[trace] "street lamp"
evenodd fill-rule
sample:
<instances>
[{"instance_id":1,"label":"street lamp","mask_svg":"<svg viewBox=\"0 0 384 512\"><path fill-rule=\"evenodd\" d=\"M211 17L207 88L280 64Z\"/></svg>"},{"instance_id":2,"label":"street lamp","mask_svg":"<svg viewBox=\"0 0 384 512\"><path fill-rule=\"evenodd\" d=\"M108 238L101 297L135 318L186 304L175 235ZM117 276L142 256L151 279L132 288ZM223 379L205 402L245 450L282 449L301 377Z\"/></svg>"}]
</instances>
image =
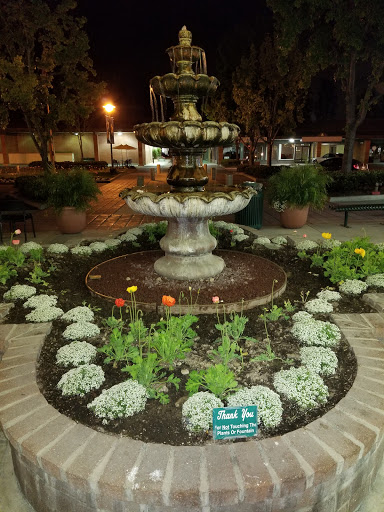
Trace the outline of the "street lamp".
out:
<instances>
[{"instance_id":1,"label":"street lamp","mask_svg":"<svg viewBox=\"0 0 384 512\"><path fill-rule=\"evenodd\" d=\"M113 151L112 146L114 143L114 118L109 115L114 111L115 107L115 106L109 103L105 105L103 105L103 107L106 113L105 115L106 119L106 127L107 141L110 145L111 157L111 171L113 168Z\"/></svg>"}]
</instances>

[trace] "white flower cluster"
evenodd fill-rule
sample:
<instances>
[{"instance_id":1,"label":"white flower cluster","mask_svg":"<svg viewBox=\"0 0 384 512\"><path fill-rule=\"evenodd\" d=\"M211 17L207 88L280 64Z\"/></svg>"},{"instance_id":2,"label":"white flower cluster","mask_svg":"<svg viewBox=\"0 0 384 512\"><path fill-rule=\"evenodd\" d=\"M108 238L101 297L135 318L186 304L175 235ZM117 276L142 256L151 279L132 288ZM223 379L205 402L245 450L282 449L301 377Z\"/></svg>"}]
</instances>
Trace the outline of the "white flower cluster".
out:
<instances>
[{"instance_id":1,"label":"white flower cluster","mask_svg":"<svg viewBox=\"0 0 384 512\"><path fill-rule=\"evenodd\" d=\"M42 246L39 244L35 242L31 241L32 242L27 242L21 245L20 247L20 251L25 254L27 254L32 250L42 250Z\"/></svg>"},{"instance_id":2,"label":"white flower cluster","mask_svg":"<svg viewBox=\"0 0 384 512\"><path fill-rule=\"evenodd\" d=\"M103 252L109 248L107 244L103 242L94 242L90 244L89 247L92 251L93 252L98 253Z\"/></svg>"},{"instance_id":3,"label":"white flower cluster","mask_svg":"<svg viewBox=\"0 0 384 512\"><path fill-rule=\"evenodd\" d=\"M309 240L302 240L296 244L296 249L299 251L303 251L310 250L314 249L318 247L318 245L316 242Z\"/></svg>"},{"instance_id":4,"label":"white flower cluster","mask_svg":"<svg viewBox=\"0 0 384 512\"><path fill-rule=\"evenodd\" d=\"M36 294L36 288L32 286L26 285L13 285L8 291L4 293L3 297L5 301L10 301L18 299L27 299L32 296Z\"/></svg>"},{"instance_id":5,"label":"white flower cluster","mask_svg":"<svg viewBox=\"0 0 384 512\"><path fill-rule=\"evenodd\" d=\"M84 322L77 322L70 325L64 330L63 335L64 338L70 340L76 340L84 338L88 338L96 336L100 334L100 330L98 326L92 323L82 321Z\"/></svg>"},{"instance_id":6,"label":"white flower cluster","mask_svg":"<svg viewBox=\"0 0 384 512\"><path fill-rule=\"evenodd\" d=\"M384 251L384 242L379 242L381 243L377 243L376 246L379 251Z\"/></svg>"},{"instance_id":7,"label":"white flower cluster","mask_svg":"<svg viewBox=\"0 0 384 512\"><path fill-rule=\"evenodd\" d=\"M273 428L280 424L282 417L283 409L279 395L268 387L257 385L250 388L243 388L227 398L227 405L231 407L253 405L258 405L258 424L263 423L266 428Z\"/></svg>"},{"instance_id":8,"label":"white flower cluster","mask_svg":"<svg viewBox=\"0 0 384 512\"><path fill-rule=\"evenodd\" d=\"M277 391L285 396L290 400L297 402L300 408L305 409L311 409L327 401L328 393L328 389L319 375L302 366L298 368L292 368L288 370L282 370L274 375L274 385Z\"/></svg>"},{"instance_id":9,"label":"white flower cluster","mask_svg":"<svg viewBox=\"0 0 384 512\"><path fill-rule=\"evenodd\" d=\"M322 239L320 242L321 247L325 249L332 249L332 248L341 246L342 242L338 240L334 239Z\"/></svg>"},{"instance_id":10,"label":"white flower cluster","mask_svg":"<svg viewBox=\"0 0 384 512\"><path fill-rule=\"evenodd\" d=\"M148 394L146 388L135 380L128 380L101 392L101 394L86 406L93 411L95 415L101 418L106 418L102 423L107 423L110 419L125 418L131 416L144 410L147 402Z\"/></svg>"},{"instance_id":11,"label":"white flower cluster","mask_svg":"<svg viewBox=\"0 0 384 512\"><path fill-rule=\"evenodd\" d=\"M116 247L122 243L121 240L115 238L113 239L107 239L105 240L105 244L111 249Z\"/></svg>"},{"instance_id":12,"label":"white flower cluster","mask_svg":"<svg viewBox=\"0 0 384 512\"><path fill-rule=\"evenodd\" d=\"M92 345L84 341L75 341L58 349L56 356L56 361L58 365L66 367L71 366L77 367L86 364L90 364L96 357L97 353L97 349Z\"/></svg>"},{"instance_id":13,"label":"white flower cluster","mask_svg":"<svg viewBox=\"0 0 384 512\"><path fill-rule=\"evenodd\" d=\"M149 223L147 224L146 224L142 227L135 227L128 230L127 233L130 233L136 236L140 236L143 232L144 230L144 226L153 226L156 224L154 223Z\"/></svg>"},{"instance_id":14,"label":"white flower cluster","mask_svg":"<svg viewBox=\"0 0 384 512\"><path fill-rule=\"evenodd\" d=\"M93 322L94 318L94 312L89 308L85 306L78 306L67 311L62 317L62 320L69 322Z\"/></svg>"},{"instance_id":15,"label":"white flower cluster","mask_svg":"<svg viewBox=\"0 0 384 512\"><path fill-rule=\"evenodd\" d=\"M241 242L249 238L249 236L245 234L237 234L233 236L232 235L232 240L236 242Z\"/></svg>"},{"instance_id":16,"label":"white flower cluster","mask_svg":"<svg viewBox=\"0 0 384 512\"><path fill-rule=\"evenodd\" d=\"M0 245L0 251L7 250L8 246L6 245Z\"/></svg>"},{"instance_id":17,"label":"white flower cluster","mask_svg":"<svg viewBox=\"0 0 384 512\"><path fill-rule=\"evenodd\" d=\"M331 349L323 347L302 347L300 350L301 361L303 365L313 372L316 373L327 376L335 374L338 364L338 360L336 355Z\"/></svg>"},{"instance_id":18,"label":"white flower cluster","mask_svg":"<svg viewBox=\"0 0 384 512\"><path fill-rule=\"evenodd\" d=\"M287 210L287 205L286 201L282 202L278 201L274 201L272 207L278 212L283 212L286 208Z\"/></svg>"},{"instance_id":19,"label":"white flower cluster","mask_svg":"<svg viewBox=\"0 0 384 512\"><path fill-rule=\"evenodd\" d=\"M75 246L75 247L71 249L71 253L76 256L88 256L92 254L92 250L90 247L86 246Z\"/></svg>"},{"instance_id":20,"label":"white flower cluster","mask_svg":"<svg viewBox=\"0 0 384 512\"><path fill-rule=\"evenodd\" d=\"M309 313L305 311L299 311L292 316L292 320L295 322L302 322L310 320L313 320L313 316Z\"/></svg>"},{"instance_id":21,"label":"white flower cluster","mask_svg":"<svg viewBox=\"0 0 384 512\"><path fill-rule=\"evenodd\" d=\"M258 237L254 240L253 245L263 245L270 244L271 242L269 238L265 237Z\"/></svg>"},{"instance_id":22,"label":"white flower cluster","mask_svg":"<svg viewBox=\"0 0 384 512\"><path fill-rule=\"evenodd\" d=\"M212 426L212 412L213 408L222 407L224 405L222 401L210 392L198 392L187 399L182 408L182 415L186 429L191 432L208 431Z\"/></svg>"},{"instance_id":23,"label":"white flower cluster","mask_svg":"<svg viewBox=\"0 0 384 512\"><path fill-rule=\"evenodd\" d=\"M271 239L271 242L277 245L287 245L287 239L283 236L278 236Z\"/></svg>"},{"instance_id":24,"label":"white flower cluster","mask_svg":"<svg viewBox=\"0 0 384 512\"><path fill-rule=\"evenodd\" d=\"M69 252L69 248L65 244L55 243L48 246L47 251L50 254L54 254L58 255L65 254Z\"/></svg>"},{"instance_id":25,"label":"white flower cluster","mask_svg":"<svg viewBox=\"0 0 384 512\"><path fill-rule=\"evenodd\" d=\"M325 322L320 320L311 319L295 322L291 330L292 335L302 343L309 346L315 345L329 347L337 345L341 338L341 334L340 330L336 325L329 322Z\"/></svg>"},{"instance_id":26,"label":"white flower cluster","mask_svg":"<svg viewBox=\"0 0 384 512\"><path fill-rule=\"evenodd\" d=\"M35 323L44 322L49 322L61 317L64 313L62 309L54 306L48 306L46 307L38 307L26 315L26 320L30 322L37 322Z\"/></svg>"},{"instance_id":27,"label":"white flower cluster","mask_svg":"<svg viewBox=\"0 0 384 512\"><path fill-rule=\"evenodd\" d=\"M366 278L366 282L368 286L383 287L384 287L384 274L375 274L371 275Z\"/></svg>"},{"instance_id":28,"label":"white flower cluster","mask_svg":"<svg viewBox=\"0 0 384 512\"><path fill-rule=\"evenodd\" d=\"M334 291L325 289L317 293L317 297L322 300L329 301L327 302L337 301L341 299L341 296L339 292Z\"/></svg>"},{"instance_id":29,"label":"white flower cluster","mask_svg":"<svg viewBox=\"0 0 384 512\"><path fill-rule=\"evenodd\" d=\"M127 231L127 232L119 236L119 239L124 242L133 242L137 240L137 236L134 234Z\"/></svg>"},{"instance_id":30,"label":"white flower cluster","mask_svg":"<svg viewBox=\"0 0 384 512\"><path fill-rule=\"evenodd\" d=\"M330 303L325 300L318 298L319 299L314 299L307 302L306 302L304 306L307 311L314 314L319 313L330 313L333 311L333 307Z\"/></svg>"},{"instance_id":31,"label":"white flower cluster","mask_svg":"<svg viewBox=\"0 0 384 512\"><path fill-rule=\"evenodd\" d=\"M230 229L226 226L228 226L228 223L224 221L220 220L221 221L214 221L213 223L216 228L221 229Z\"/></svg>"},{"instance_id":32,"label":"white flower cluster","mask_svg":"<svg viewBox=\"0 0 384 512\"><path fill-rule=\"evenodd\" d=\"M67 396L78 395L83 396L93 389L98 389L103 384L105 377L103 369L99 366L92 364L86 364L70 370L63 375L57 385L58 389L62 390L62 395Z\"/></svg>"},{"instance_id":33,"label":"white flower cluster","mask_svg":"<svg viewBox=\"0 0 384 512\"><path fill-rule=\"evenodd\" d=\"M58 297L55 295L39 294L41 295L35 295L29 298L23 305L24 308L40 308L54 306L57 304Z\"/></svg>"},{"instance_id":34,"label":"white flower cluster","mask_svg":"<svg viewBox=\"0 0 384 512\"><path fill-rule=\"evenodd\" d=\"M339 290L343 293L351 295L359 295L368 288L368 284L362 281L358 280L348 280L347 278L347 280L340 284L339 286Z\"/></svg>"}]
</instances>

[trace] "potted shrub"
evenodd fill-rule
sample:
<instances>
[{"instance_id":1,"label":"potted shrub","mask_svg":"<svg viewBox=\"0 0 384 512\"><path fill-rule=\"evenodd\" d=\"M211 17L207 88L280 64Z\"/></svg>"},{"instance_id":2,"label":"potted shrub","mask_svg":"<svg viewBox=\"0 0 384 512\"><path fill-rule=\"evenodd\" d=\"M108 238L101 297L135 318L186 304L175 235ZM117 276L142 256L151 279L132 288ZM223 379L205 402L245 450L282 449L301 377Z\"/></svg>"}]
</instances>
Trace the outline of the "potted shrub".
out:
<instances>
[{"instance_id":1,"label":"potted shrub","mask_svg":"<svg viewBox=\"0 0 384 512\"><path fill-rule=\"evenodd\" d=\"M308 215L309 207L320 209L324 206L328 199L327 186L331 181L331 177L320 168L314 165L307 164L305 165L297 165L283 168L269 179L266 191L268 201L276 210L280 212L280 220L283 227L290 228L297 228L301 227L306 223Z\"/></svg>"},{"instance_id":2,"label":"potted shrub","mask_svg":"<svg viewBox=\"0 0 384 512\"><path fill-rule=\"evenodd\" d=\"M56 215L57 223L59 230L63 233L79 233L86 227L86 211L90 206L92 201L96 200L100 191L92 174L88 170L78 167L67 171L61 171L53 173L46 177L47 195L47 206L54 208Z\"/></svg>"}]
</instances>

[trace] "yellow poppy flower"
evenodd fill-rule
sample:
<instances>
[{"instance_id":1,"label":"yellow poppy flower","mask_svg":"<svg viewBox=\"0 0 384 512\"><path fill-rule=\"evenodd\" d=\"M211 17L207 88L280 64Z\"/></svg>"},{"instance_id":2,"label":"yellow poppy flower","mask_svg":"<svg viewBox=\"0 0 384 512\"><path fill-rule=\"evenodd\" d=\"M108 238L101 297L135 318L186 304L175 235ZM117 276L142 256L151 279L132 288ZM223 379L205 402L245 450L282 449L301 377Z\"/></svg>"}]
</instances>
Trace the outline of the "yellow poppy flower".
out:
<instances>
[{"instance_id":1,"label":"yellow poppy flower","mask_svg":"<svg viewBox=\"0 0 384 512\"><path fill-rule=\"evenodd\" d=\"M128 287L127 290L130 294L131 294L137 291L137 286L130 286L132 287Z\"/></svg>"},{"instance_id":2,"label":"yellow poppy flower","mask_svg":"<svg viewBox=\"0 0 384 512\"><path fill-rule=\"evenodd\" d=\"M325 239L331 239L332 235L331 233L322 233L322 237Z\"/></svg>"}]
</instances>

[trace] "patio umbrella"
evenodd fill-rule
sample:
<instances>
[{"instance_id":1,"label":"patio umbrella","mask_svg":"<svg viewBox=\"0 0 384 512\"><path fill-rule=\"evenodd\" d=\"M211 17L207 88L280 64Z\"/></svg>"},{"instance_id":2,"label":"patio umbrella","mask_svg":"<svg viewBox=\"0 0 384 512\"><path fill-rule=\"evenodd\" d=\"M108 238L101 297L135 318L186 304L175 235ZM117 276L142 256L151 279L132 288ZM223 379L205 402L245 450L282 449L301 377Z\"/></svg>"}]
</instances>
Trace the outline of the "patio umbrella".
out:
<instances>
[{"instance_id":1,"label":"patio umbrella","mask_svg":"<svg viewBox=\"0 0 384 512\"><path fill-rule=\"evenodd\" d=\"M131 150L135 150L136 148L131 146L127 144L122 144L113 147L115 148L112 149L124 150L126 151ZM128 160L128 157L126 152L126 160Z\"/></svg>"}]
</instances>

